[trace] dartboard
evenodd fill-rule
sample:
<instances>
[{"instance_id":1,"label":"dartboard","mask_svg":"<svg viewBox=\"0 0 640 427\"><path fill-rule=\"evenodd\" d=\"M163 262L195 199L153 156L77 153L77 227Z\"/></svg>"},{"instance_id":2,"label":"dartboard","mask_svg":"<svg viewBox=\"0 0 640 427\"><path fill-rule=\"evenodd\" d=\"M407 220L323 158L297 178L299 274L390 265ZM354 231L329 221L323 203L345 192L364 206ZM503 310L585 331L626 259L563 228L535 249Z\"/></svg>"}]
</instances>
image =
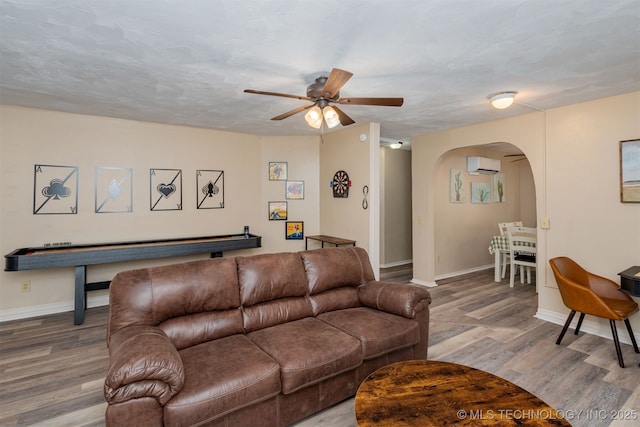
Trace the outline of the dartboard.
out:
<instances>
[{"instance_id":1,"label":"dartboard","mask_svg":"<svg viewBox=\"0 0 640 427\"><path fill-rule=\"evenodd\" d=\"M338 170L335 174L333 178L332 186L333 190L333 197L340 198L347 198L349 191L349 177L347 173L342 170Z\"/></svg>"}]
</instances>

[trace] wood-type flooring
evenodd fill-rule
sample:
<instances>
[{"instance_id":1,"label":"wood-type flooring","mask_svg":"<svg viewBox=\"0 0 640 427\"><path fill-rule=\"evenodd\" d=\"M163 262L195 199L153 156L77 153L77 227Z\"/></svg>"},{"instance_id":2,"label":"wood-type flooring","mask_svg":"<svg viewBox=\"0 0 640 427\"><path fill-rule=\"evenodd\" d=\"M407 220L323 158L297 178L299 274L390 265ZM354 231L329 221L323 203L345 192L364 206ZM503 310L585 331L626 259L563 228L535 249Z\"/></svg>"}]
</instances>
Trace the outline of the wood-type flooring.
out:
<instances>
[{"instance_id":1,"label":"wood-type flooring","mask_svg":"<svg viewBox=\"0 0 640 427\"><path fill-rule=\"evenodd\" d=\"M577 336L569 331L560 346L554 344L561 327L535 318L537 300L534 285L517 285L511 290L507 281L493 283L493 269L439 281L438 286L430 289L432 296L428 358L468 365L505 378L531 392L556 409L564 412L573 426L640 426L640 355L635 354L631 346L622 344L626 369L618 367L612 340L582 333ZM0 323L0 426L103 426L106 406L102 391L103 383L108 365L108 351L106 347L106 322L109 307L87 309L84 324L73 326L73 312ZM353 399L349 399L297 423L295 427L354 427ZM412 276L411 265L383 269L381 278L406 283ZM626 334L625 327L619 327L619 333Z\"/></svg>"}]
</instances>

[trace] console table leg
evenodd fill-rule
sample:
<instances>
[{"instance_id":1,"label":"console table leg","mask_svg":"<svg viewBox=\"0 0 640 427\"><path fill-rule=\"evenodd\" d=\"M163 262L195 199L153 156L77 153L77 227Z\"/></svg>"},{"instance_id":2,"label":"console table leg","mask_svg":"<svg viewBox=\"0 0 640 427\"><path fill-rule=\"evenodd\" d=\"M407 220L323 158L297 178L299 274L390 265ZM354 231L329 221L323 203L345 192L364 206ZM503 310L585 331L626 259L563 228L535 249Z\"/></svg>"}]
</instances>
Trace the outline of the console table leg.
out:
<instances>
[{"instance_id":1,"label":"console table leg","mask_svg":"<svg viewBox=\"0 0 640 427\"><path fill-rule=\"evenodd\" d=\"M83 266L75 266L75 290L74 313L74 324L77 325L84 323L84 311L86 307L86 295L85 291L86 275L86 266L82 265Z\"/></svg>"}]
</instances>

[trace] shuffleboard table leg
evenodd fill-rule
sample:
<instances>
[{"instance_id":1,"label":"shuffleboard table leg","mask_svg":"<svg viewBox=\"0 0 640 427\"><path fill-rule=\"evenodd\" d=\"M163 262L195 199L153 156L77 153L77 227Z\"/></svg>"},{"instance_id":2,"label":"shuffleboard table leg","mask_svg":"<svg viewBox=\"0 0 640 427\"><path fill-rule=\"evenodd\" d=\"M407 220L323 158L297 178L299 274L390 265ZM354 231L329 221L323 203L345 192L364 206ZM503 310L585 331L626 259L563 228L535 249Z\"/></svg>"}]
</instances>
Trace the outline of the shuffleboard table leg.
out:
<instances>
[{"instance_id":1,"label":"shuffleboard table leg","mask_svg":"<svg viewBox=\"0 0 640 427\"><path fill-rule=\"evenodd\" d=\"M86 275L86 266L82 265L83 266L75 266L75 290L74 313L74 325L81 325L84 321L84 311L86 307L86 295L85 291Z\"/></svg>"}]
</instances>

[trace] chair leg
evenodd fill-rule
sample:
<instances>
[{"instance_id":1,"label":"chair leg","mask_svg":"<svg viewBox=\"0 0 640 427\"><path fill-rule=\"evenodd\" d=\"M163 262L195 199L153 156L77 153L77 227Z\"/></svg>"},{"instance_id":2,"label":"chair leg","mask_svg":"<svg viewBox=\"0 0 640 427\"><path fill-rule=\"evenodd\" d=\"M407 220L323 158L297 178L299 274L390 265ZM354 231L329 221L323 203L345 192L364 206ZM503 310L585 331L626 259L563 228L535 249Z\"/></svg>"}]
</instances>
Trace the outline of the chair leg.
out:
<instances>
[{"instance_id":1,"label":"chair leg","mask_svg":"<svg viewBox=\"0 0 640 427\"><path fill-rule=\"evenodd\" d=\"M502 254L502 267L501 278L504 279L506 275L507 259L507 254L508 253L504 252Z\"/></svg>"},{"instance_id":2,"label":"chair leg","mask_svg":"<svg viewBox=\"0 0 640 427\"><path fill-rule=\"evenodd\" d=\"M580 313L580 316L576 327L574 333L576 335L578 335L581 325L585 316L585 313Z\"/></svg>"},{"instance_id":3,"label":"chair leg","mask_svg":"<svg viewBox=\"0 0 640 427\"><path fill-rule=\"evenodd\" d=\"M618 337L616 325L614 320L610 320L610 324L614 341L617 356L620 368L624 368L625 367Z\"/></svg>"},{"instance_id":4,"label":"chair leg","mask_svg":"<svg viewBox=\"0 0 640 427\"><path fill-rule=\"evenodd\" d=\"M515 274L516 267L512 261L510 264L510 288L513 288L514 286Z\"/></svg>"},{"instance_id":5,"label":"chair leg","mask_svg":"<svg viewBox=\"0 0 640 427\"><path fill-rule=\"evenodd\" d=\"M569 315L558 338L556 342L558 346L561 342L570 324L571 323L576 312L575 310L572 310Z\"/></svg>"},{"instance_id":6,"label":"chair leg","mask_svg":"<svg viewBox=\"0 0 640 427\"><path fill-rule=\"evenodd\" d=\"M632 330L631 325L628 318L624 320L624 321L632 343L635 353L640 353L634 334Z\"/></svg>"}]
</instances>

